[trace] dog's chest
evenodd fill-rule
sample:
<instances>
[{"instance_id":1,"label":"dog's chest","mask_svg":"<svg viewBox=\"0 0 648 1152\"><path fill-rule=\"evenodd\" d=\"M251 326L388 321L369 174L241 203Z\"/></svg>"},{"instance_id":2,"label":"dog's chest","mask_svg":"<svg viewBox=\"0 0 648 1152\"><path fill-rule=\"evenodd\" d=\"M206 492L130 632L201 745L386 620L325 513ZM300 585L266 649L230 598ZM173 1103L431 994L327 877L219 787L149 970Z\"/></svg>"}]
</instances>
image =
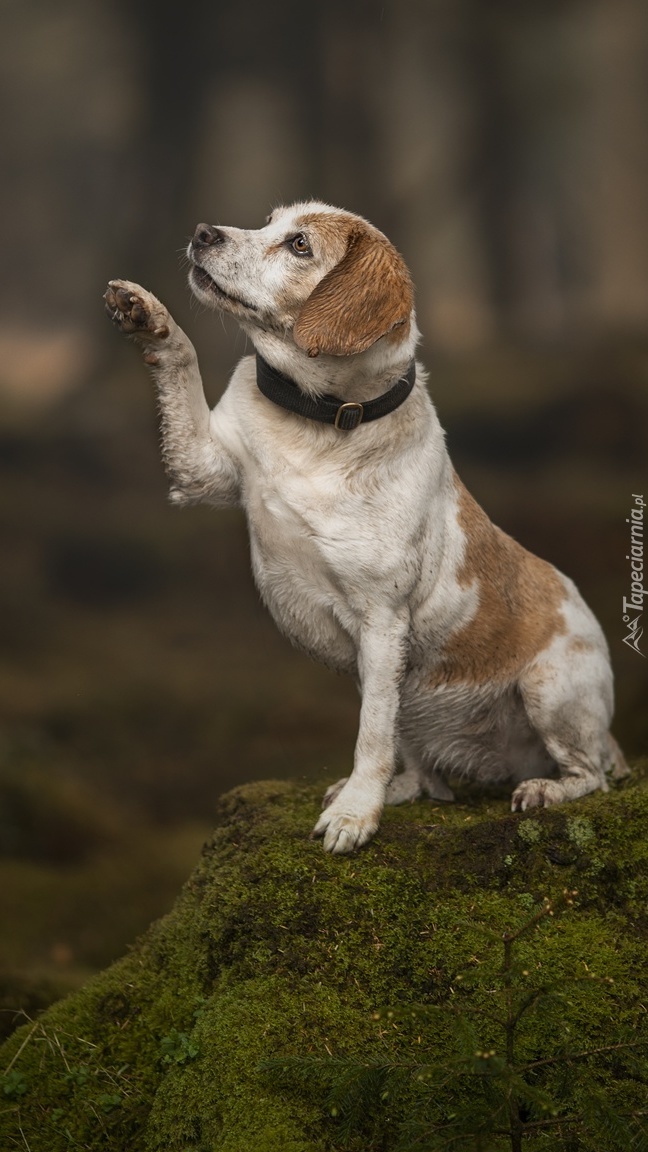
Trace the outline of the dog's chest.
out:
<instances>
[{"instance_id":1,"label":"dog's chest","mask_svg":"<svg viewBox=\"0 0 648 1152\"><path fill-rule=\"evenodd\" d=\"M400 567L402 519L392 492L387 509L385 492L348 477L344 470L331 466L302 468L301 461L278 452L257 462L247 477L245 502L249 525L253 571L262 596L282 630L313 655L338 667L349 667L354 657L355 644L368 603L393 596L395 587L394 566Z\"/></svg>"},{"instance_id":2,"label":"dog's chest","mask_svg":"<svg viewBox=\"0 0 648 1152\"><path fill-rule=\"evenodd\" d=\"M306 473L278 460L274 469L256 470L248 485L246 505L250 531L256 550L257 576L271 579L285 570L294 578L314 583L316 591L328 586L330 590L345 588L351 595L366 566L376 567L375 534L368 531L368 525L373 519L361 494L352 491L344 479L330 470Z\"/></svg>"}]
</instances>

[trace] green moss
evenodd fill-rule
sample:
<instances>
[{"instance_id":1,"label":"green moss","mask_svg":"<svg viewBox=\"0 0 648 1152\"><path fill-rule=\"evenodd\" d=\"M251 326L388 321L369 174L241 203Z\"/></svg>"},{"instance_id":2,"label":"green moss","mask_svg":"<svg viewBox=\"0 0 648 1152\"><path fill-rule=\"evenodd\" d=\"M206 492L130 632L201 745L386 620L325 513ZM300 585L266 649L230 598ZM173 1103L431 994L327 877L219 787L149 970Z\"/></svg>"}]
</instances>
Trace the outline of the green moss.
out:
<instances>
[{"instance_id":1,"label":"green moss","mask_svg":"<svg viewBox=\"0 0 648 1152\"><path fill-rule=\"evenodd\" d=\"M109 1148L118 1152L249 1152L325 1152L343 1147L336 1122L318 1098L298 1096L273 1085L259 1065L275 1055L355 1055L396 1052L419 1040L372 1017L374 1009L416 1001L441 1004L454 995L477 995L455 981L481 958L488 934L522 923L540 898L577 888L576 908L521 945L521 961L532 971L540 966L561 980L588 969L615 980L609 995L574 994L568 1025L584 1044L604 1043L612 1009L617 1020L639 1026L644 1018L639 1004L646 989L648 868L648 790L638 786L535 813L533 819L510 814L504 801L468 802L438 809L424 803L386 811L379 836L356 857L332 858L307 837L319 810L316 790L269 781L235 790L222 798L220 823L170 915L155 923L125 958L16 1033L2 1048L0 1147L45 1152ZM543 1053L566 1020L549 1010L538 1014L527 1040L530 1052ZM442 1031L424 1041L441 1060L449 1042Z\"/></svg>"},{"instance_id":2,"label":"green moss","mask_svg":"<svg viewBox=\"0 0 648 1152\"><path fill-rule=\"evenodd\" d=\"M584 848L597 838L591 823L585 816L576 816L566 820L566 830L568 839L580 848Z\"/></svg>"},{"instance_id":3,"label":"green moss","mask_svg":"<svg viewBox=\"0 0 648 1152\"><path fill-rule=\"evenodd\" d=\"M541 826L537 820L528 818L523 820L519 823L517 831L519 836L525 843L530 844L537 843L540 839L542 832Z\"/></svg>"}]
</instances>

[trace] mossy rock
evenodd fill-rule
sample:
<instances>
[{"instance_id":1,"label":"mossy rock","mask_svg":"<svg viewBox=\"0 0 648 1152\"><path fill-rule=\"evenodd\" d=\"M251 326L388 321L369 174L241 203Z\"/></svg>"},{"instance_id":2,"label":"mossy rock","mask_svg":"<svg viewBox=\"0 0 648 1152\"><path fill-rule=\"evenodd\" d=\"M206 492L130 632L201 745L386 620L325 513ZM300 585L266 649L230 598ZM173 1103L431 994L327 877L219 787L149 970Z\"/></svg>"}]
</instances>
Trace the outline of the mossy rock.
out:
<instances>
[{"instance_id":1,"label":"mossy rock","mask_svg":"<svg viewBox=\"0 0 648 1152\"><path fill-rule=\"evenodd\" d=\"M512 816L505 801L475 797L447 807L422 803L386 811L378 837L357 856L331 858L308 834L317 817L319 792L289 783L268 782L240 788L222 797L220 823L170 914L153 925L125 958L15 1033L1 1051L0 1148L48 1152L107 1148L121 1152L324 1152L345 1148L389 1148L389 1117L373 1118L373 1135L345 1141L323 1098L278 1084L260 1065L271 1056L310 1055L399 1056L417 1044L442 1061L451 1039L442 1031L423 1038L374 1018L375 1009L417 1002L444 1004L460 993L455 977L489 956L490 936L523 923L538 902L570 888L579 890L573 909L544 923L524 941L522 960L566 980L586 967L615 982L608 991L576 992L568 1013L582 1046L606 1044L611 1017L635 1027L645 1016L648 918L648 791L640 782L561 807ZM552 1011L537 1014L523 1041L529 1053L545 1054L560 1021ZM619 1088L625 1104L632 1093L626 1081Z\"/></svg>"}]
</instances>

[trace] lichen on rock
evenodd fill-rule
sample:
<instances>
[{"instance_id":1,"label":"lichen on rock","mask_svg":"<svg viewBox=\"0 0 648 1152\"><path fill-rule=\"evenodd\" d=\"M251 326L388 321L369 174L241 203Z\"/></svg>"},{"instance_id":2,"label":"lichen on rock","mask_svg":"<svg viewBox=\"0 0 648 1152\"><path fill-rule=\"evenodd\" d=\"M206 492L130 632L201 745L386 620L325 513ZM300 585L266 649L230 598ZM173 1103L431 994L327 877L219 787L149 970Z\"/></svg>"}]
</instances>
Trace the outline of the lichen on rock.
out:
<instances>
[{"instance_id":1,"label":"lichen on rock","mask_svg":"<svg viewBox=\"0 0 648 1152\"><path fill-rule=\"evenodd\" d=\"M386 811L377 838L355 857L331 857L307 837L318 810L318 792L286 782L266 782L240 788L222 797L219 824L171 912L151 928L120 961L13 1034L0 1053L0 1148L47 1152L108 1148L117 1152L317 1152L390 1146L384 1131L356 1144L341 1143L336 1120L316 1093L300 1094L277 1085L260 1066L268 1057L303 1055L372 1057L378 1050L395 1055L417 1042L442 1061L449 1042L443 1031L420 1039L374 1018L375 1009L415 1002L443 1004L456 995L455 976L481 960L485 931L499 933L524 921L535 904L568 888L578 890L575 908L526 941L526 961L567 979L585 964L611 980L615 1016L639 1027L645 1017L648 917L648 792L639 781L612 793L533 813L533 836L520 831L531 818L510 814L505 801L474 797L448 807L422 803ZM610 1031L610 1000L574 997L571 1025L585 1045L597 1045ZM541 1054L558 1019L538 1013L526 1046Z\"/></svg>"}]
</instances>

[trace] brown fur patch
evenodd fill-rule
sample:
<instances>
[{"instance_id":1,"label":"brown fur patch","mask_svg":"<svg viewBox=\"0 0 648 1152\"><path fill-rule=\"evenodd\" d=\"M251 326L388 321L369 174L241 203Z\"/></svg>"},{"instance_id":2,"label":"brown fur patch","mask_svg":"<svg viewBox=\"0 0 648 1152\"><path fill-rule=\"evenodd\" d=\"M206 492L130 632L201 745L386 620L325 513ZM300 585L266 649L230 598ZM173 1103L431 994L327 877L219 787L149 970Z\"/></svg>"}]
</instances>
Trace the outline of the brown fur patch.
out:
<instances>
[{"instance_id":1,"label":"brown fur patch","mask_svg":"<svg viewBox=\"0 0 648 1152\"><path fill-rule=\"evenodd\" d=\"M360 222L358 218L347 212L341 210L334 212L311 212L303 214L295 220L295 229L305 229L309 237L314 231L322 248L325 258L336 263L342 259L345 254L353 227Z\"/></svg>"},{"instance_id":2,"label":"brown fur patch","mask_svg":"<svg viewBox=\"0 0 648 1152\"><path fill-rule=\"evenodd\" d=\"M467 625L450 637L441 653L440 664L433 674L434 682L465 681L481 684L492 682L504 683L516 680L524 667L559 634L565 632L565 621L559 610L565 598L565 589L556 570L548 563L532 554L492 523L455 475L459 501L458 521L466 536L466 554L457 578L462 586L476 586L479 598L476 615Z\"/></svg>"},{"instance_id":3,"label":"brown fur patch","mask_svg":"<svg viewBox=\"0 0 648 1152\"><path fill-rule=\"evenodd\" d=\"M346 246L335 266L319 283L303 306L293 331L295 342L313 357L321 353L343 356L355 354L367 349L383 336L393 331L399 340L407 335L413 302L413 287L409 273L403 259L386 237L371 225L357 218L340 213L335 215L316 214L304 217L297 223L315 228L335 252L342 238L346 238Z\"/></svg>"},{"instance_id":4,"label":"brown fur patch","mask_svg":"<svg viewBox=\"0 0 648 1152\"><path fill-rule=\"evenodd\" d=\"M318 212L305 213L295 219L283 238L269 245L266 250L268 254L283 249L288 238L303 229L312 244L316 237L318 254L331 266L336 264L345 256L351 230L357 218L350 214L340 210L339 212L326 213Z\"/></svg>"},{"instance_id":5,"label":"brown fur patch","mask_svg":"<svg viewBox=\"0 0 648 1152\"><path fill-rule=\"evenodd\" d=\"M569 641L568 648L570 652L577 653L590 652L594 650L594 645L579 637L574 637Z\"/></svg>"}]
</instances>

